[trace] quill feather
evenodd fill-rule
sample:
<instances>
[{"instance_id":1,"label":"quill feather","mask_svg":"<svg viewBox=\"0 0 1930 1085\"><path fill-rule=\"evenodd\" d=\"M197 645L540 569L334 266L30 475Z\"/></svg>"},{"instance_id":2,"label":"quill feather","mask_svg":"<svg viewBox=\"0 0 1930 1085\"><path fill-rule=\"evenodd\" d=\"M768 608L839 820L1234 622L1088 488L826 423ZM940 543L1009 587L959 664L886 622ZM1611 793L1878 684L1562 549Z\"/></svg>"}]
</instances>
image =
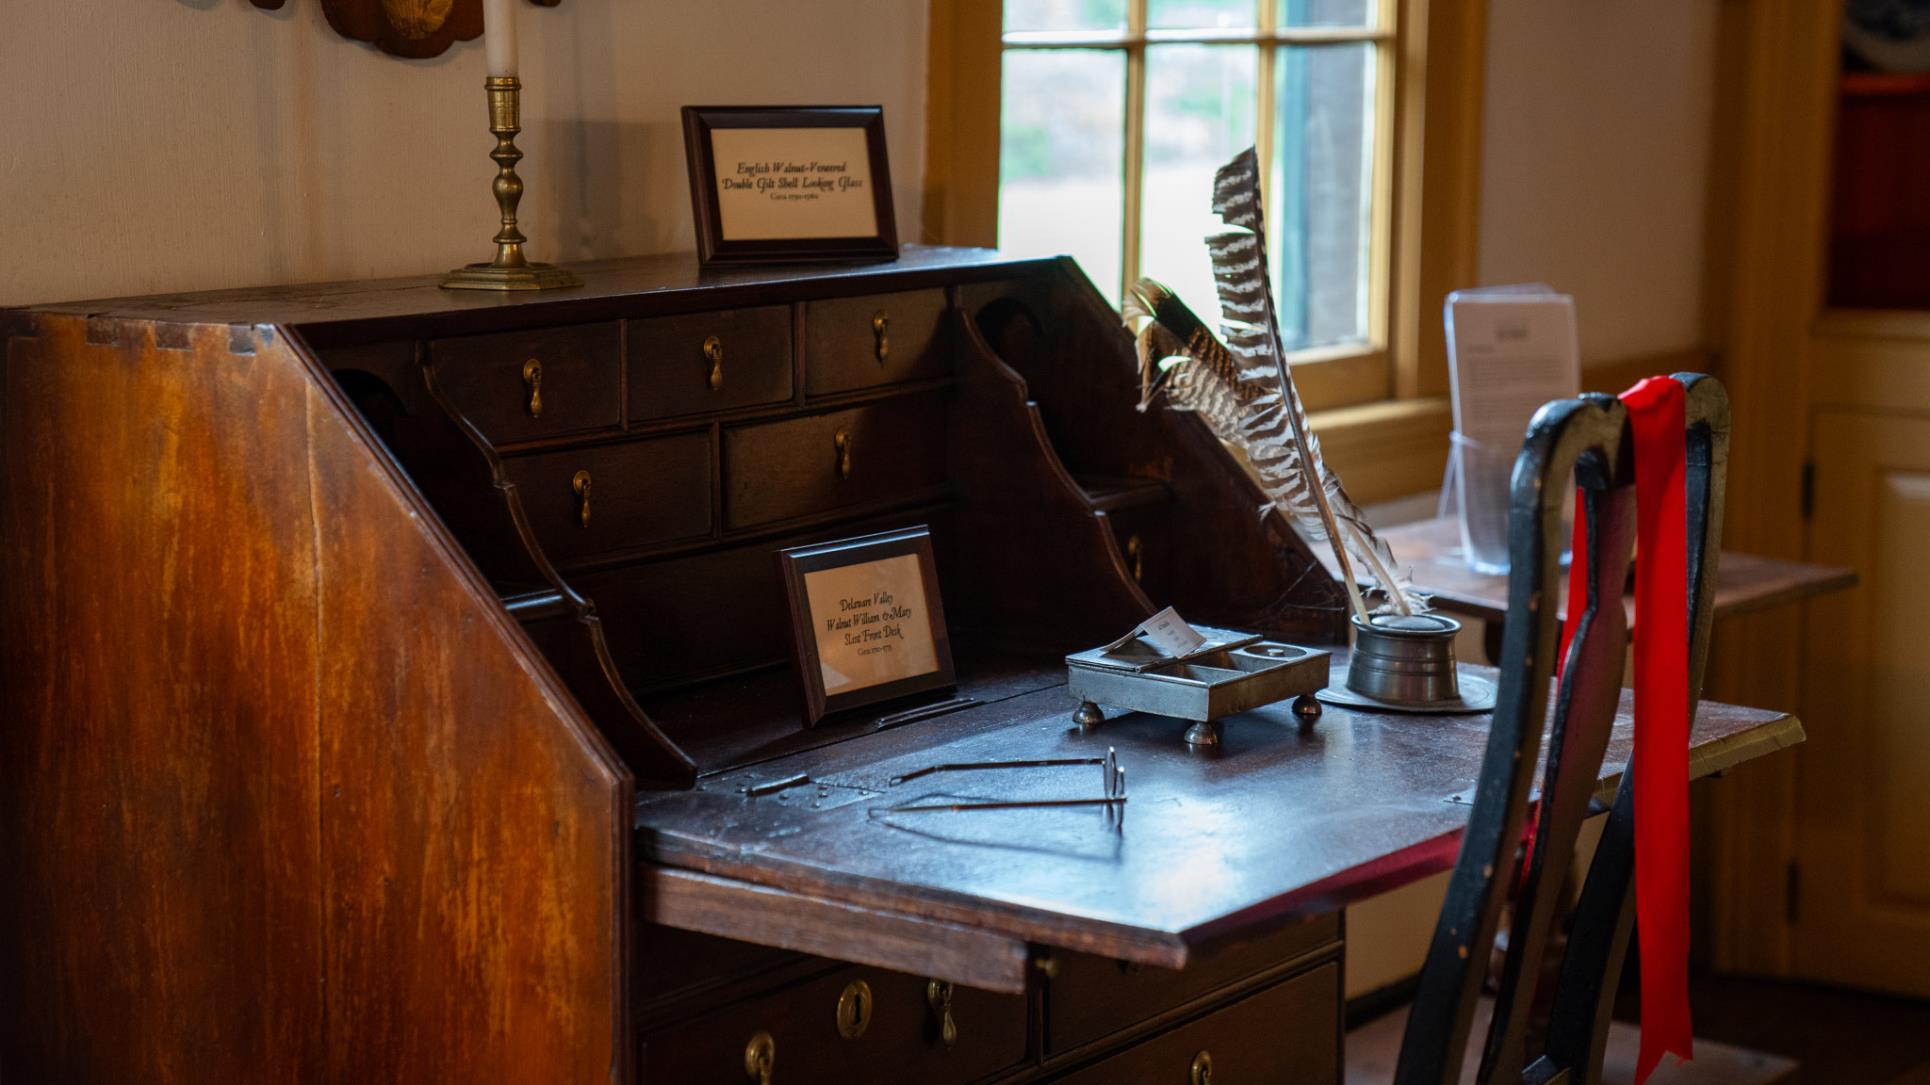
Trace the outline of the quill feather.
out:
<instances>
[{"instance_id":1,"label":"quill feather","mask_svg":"<svg viewBox=\"0 0 1930 1085\"><path fill-rule=\"evenodd\" d=\"M1257 161L1249 149L1216 174L1213 208L1232 229L1207 239L1222 309L1223 344L1172 292L1152 279L1143 279L1130 290L1122 314L1137 328L1143 411L1163 389L1174 408L1198 411L1219 437L1242 449L1273 505L1287 514L1304 536L1331 544L1353 611L1364 618L1368 612L1352 571L1356 561L1386 598L1387 607L1405 615L1427 610L1426 599L1412 590L1385 542L1376 536L1324 461L1287 364L1268 275Z\"/></svg>"}]
</instances>

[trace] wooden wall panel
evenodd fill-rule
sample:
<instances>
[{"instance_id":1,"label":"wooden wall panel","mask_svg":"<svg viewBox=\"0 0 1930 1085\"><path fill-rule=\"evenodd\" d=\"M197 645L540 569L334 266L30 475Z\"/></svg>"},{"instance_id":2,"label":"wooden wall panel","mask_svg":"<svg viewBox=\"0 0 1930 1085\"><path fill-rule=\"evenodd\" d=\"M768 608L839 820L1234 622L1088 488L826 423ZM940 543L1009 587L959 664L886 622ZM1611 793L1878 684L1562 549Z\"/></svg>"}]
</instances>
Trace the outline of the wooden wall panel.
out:
<instances>
[{"instance_id":1,"label":"wooden wall panel","mask_svg":"<svg viewBox=\"0 0 1930 1085\"><path fill-rule=\"evenodd\" d=\"M629 779L430 513L374 446L317 367L272 332L167 325L44 315L12 324L0 403L0 832L7 844L0 921L0 1080L86 1082L612 1081L627 1075L623 974Z\"/></svg>"},{"instance_id":2,"label":"wooden wall panel","mask_svg":"<svg viewBox=\"0 0 1930 1085\"><path fill-rule=\"evenodd\" d=\"M256 358L227 356L226 329L195 335L163 326L94 329L106 342L90 344L84 318L41 318L38 336L11 339L0 406L0 629L5 665L0 690L0 836L8 843L0 924L0 1080L82 1082L318 1081L321 1045L313 537L303 436L304 385Z\"/></svg>"},{"instance_id":3,"label":"wooden wall panel","mask_svg":"<svg viewBox=\"0 0 1930 1085\"><path fill-rule=\"evenodd\" d=\"M629 833L631 787L614 758L501 608L478 599L489 593L431 516L411 517L414 495L362 457L324 457L324 447L349 437L344 410L317 384L306 405L315 453L314 490L322 576L318 628L332 650L322 662L322 838L325 878L330 1082L419 1081L584 1082L621 1079L629 1048L622 1023L625 904L622 888Z\"/></svg>"}]
</instances>

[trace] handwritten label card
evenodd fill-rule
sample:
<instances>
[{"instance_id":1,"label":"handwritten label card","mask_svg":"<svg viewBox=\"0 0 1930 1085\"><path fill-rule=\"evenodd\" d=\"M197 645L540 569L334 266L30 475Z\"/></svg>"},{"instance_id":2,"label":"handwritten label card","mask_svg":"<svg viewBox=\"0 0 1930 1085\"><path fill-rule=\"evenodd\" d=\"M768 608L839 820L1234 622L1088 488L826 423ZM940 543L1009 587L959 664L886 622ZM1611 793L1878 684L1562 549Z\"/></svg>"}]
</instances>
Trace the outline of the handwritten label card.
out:
<instances>
[{"instance_id":1,"label":"handwritten label card","mask_svg":"<svg viewBox=\"0 0 1930 1085\"><path fill-rule=\"evenodd\" d=\"M924 592L923 576L917 555L907 554L874 562L806 573L803 578L817 645L818 660L826 696L935 672L938 665Z\"/></svg>"},{"instance_id":2,"label":"handwritten label card","mask_svg":"<svg viewBox=\"0 0 1930 1085\"><path fill-rule=\"evenodd\" d=\"M866 133L862 128L716 128L710 132L714 162L717 204L723 241L847 238L866 238L879 233Z\"/></svg>"},{"instance_id":3,"label":"handwritten label card","mask_svg":"<svg viewBox=\"0 0 1930 1085\"><path fill-rule=\"evenodd\" d=\"M954 687L955 676L928 528L922 526L781 550L776 555L790 610L807 727L834 712Z\"/></svg>"}]
</instances>

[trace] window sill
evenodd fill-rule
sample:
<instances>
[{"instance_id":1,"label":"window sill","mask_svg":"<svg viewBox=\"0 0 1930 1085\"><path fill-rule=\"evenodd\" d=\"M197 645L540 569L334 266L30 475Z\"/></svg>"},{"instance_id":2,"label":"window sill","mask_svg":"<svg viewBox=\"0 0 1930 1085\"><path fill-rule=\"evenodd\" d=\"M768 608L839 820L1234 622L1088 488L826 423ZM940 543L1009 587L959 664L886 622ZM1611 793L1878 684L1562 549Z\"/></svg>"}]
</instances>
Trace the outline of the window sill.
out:
<instances>
[{"instance_id":1,"label":"window sill","mask_svg":"<svg viewBox=\"0 0 1930 1085\"><path fill-rule=\"evenodd\" d=\"M1340 475L1355 505L1366 505L1439 488L1445 466L1452 423L1450 403L1446 396L1386 401L1312 412L1308 418L1319 439L1324 461Z\"/></svg>"}]
</instances>

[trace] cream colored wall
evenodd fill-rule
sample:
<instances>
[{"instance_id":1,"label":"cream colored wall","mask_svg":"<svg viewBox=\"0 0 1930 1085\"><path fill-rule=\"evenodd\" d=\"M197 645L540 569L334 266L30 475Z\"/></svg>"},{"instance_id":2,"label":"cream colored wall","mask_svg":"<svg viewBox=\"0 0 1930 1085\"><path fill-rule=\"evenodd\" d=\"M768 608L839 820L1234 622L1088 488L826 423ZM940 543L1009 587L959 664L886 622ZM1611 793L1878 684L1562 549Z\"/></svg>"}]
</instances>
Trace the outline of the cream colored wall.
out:
<instances>
[{"instance_id":1,"label":"cream colored wall","mask_svg":"<svg viewBox=\"0 0 1930 1085\"><path fill-rule=\"evenodd\" d=\"M1544 280L1576 296L1583 363L1614 360L1706 345L1702 291L1711 128L1715 105L1717 0L1490 0L1478 275L1484 284Z\"/></svg>"},{"instance_id":2,"label":"cream colored wall","mask_svg":"<svg viewBox=\"0 0 1930 1085\"><path fill-rule=\"evenodd\" d=\"M243 0L6 0L0 22L0 191L9 258L0 264L0 305L167 291L436 272L486 256L494 225L481 41L459 44L434 61L403 61L342 39L327 28L317 0L291 0L280 13L262 12ZM684 104L855 103L884 105L900 234L915 239L924 144L926 4L853 0L565 0L559 9L523 8L525 229L534 259L569 260L693 248L679 109Z\"/></svg>"}]
</instances>

